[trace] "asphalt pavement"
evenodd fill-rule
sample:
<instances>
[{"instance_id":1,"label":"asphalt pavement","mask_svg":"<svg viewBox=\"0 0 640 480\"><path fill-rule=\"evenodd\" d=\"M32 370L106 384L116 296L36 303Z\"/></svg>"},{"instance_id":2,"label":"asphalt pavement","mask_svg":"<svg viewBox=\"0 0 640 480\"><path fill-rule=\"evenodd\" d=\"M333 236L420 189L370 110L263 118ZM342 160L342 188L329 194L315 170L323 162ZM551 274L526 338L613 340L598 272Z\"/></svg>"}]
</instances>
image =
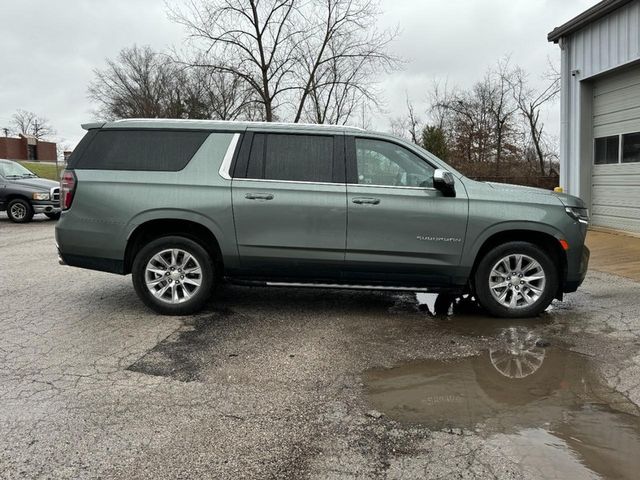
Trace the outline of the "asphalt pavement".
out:
<instances>
[{"instance_id":1,"label":"asphalt pavement","mask_svg":"<svg viewBox=\"0 0 640 480\"><path fill-rule=\"evenodd\" d=\"M640 438L638 419L640 400L640 283L592 270L579 292L567 296L538 318L514 321L491 319L469 301L462 299L434 314L434 297L355 291L222 287L204 312L191 317L163 317L148 311L136 297L129 277L58 266L53 235L55 222L43 218L26 225L14 225L0 213L0 478L345 478L626 478L640 467L640 459L624 450ZM607 435L594 435L594 427Z\"/></svg>"}]
</instances>

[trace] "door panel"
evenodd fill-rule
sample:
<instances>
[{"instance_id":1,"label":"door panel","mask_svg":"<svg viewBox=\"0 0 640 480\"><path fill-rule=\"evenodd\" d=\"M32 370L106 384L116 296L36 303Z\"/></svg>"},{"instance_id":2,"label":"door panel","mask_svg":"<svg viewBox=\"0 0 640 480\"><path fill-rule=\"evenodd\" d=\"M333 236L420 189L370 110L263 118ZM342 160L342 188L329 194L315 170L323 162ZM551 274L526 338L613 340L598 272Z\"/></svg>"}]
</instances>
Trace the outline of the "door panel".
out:
<instances>
[{"instance_id":1,"label":"door panel","mask_svg":"<svg viewBox=\"0 0 640 480\"><path fill-rule=\"evenodd\" d=\"M465 238L468 208L464 190L460 187L456 198L443 197L437 190L376 187L348 185L347 190L348 205L347 250L346 256L347 274L350 278L372 278L380 276L390 281L426 284L446 284L456 275ZM353 201L363 197L375 199L376 203L358 203Z\"/></svg>"},{"instance_id":2,"label":"door panel","mask_svg":"<svg viewBox=\"0 0 640 480\"><path fill-rule=\"evenodd\" d=\"M284 276L318 278L337 278L343 265L346 236L346 188L344 184L318 184L234 179L232 188L233 206L239 254L242 268L254 276Z\"/></svg>"},{"instance_id":3,"label":"door panel","mask_svg":"<svg viewBox=\"0 0 640 480\"><path fill-rule=\"evenodd\" d=\"M242 274L254 277L306 278L315 281L339 279L344 261L346 238L346 186L344 182L344 143L343 136L255 132L251 137L251 147L244 149L246 157L238 162L246 167L235 169L241 172L232 182L232 196L234 220Z\"/></svg>"},{"instance_id":4,"label":"door panel","mask_svg":"<svg viewBox=\"0 0 640 480\"><path fill-rule=\"evenodd\" d=\"M418 285L449 285L459 275L459 265L465 238L468 213L468 200L463 186L458 184L456 197L444 197L442 193L432 187L433 166L413 152L398 144L378 139L348 139L347 161L352 174L347 189L347 245L345 261L345 276L356 281L383 281L387 283Z\"/></svg>"}]
</instances>

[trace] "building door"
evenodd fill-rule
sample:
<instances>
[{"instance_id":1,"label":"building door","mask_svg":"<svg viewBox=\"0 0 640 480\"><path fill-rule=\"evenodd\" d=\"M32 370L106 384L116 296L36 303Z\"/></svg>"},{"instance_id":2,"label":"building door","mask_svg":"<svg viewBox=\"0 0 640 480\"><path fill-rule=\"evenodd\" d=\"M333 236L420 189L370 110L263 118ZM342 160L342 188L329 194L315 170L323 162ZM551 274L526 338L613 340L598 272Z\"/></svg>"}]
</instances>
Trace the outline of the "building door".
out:
<instances>
[{"instance_id":1,"label":"building door","mask_svg":"<svg viewBox=\"0 0 640 480\"><path fill-rule=\"evenodd\" d=\"M593 115L594 163L592 171L592 221L593 225L640 233L640 67L635 67L605 77L594 82L593 89Z\"/></svg>"},{"instance_id":2,"label":"building door","mask_svg":"<svg viewBox=\"0 0 640 480\"><path fill-rule=\"evenodd\" d=\"M35 145L28 144L27 147L27 160L37 160L37 146Z\"/></svg>"}]
</instances>

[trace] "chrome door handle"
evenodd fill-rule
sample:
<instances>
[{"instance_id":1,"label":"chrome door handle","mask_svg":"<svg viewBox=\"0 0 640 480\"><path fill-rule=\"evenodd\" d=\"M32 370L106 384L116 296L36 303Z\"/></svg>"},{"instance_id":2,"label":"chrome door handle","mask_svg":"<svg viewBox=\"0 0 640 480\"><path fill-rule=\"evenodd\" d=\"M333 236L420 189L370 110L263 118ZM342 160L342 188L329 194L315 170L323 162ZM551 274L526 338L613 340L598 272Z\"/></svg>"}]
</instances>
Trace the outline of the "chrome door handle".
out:
<instances>
[{"instance_id":1,"label":"chrome door handle","mask_svg":"<svg viewBox=\"0 0 640 480\"><path fill-rule=\"evenodd\" d=\"M246 199L255 200L272 200L274 197L274 195L269 193L247 193L245 196Z\"/></svg>"},{"instance_id":2,"label":"chrome door handle","mask_svg":"<svg viewBox=\"0 0 640 480\"><path fill-rule=\"evenodd\" d=\"M356 204L367 204L376 205L380 203L380 199L376 198L366 197L356 197L352 199L352 202Z\"/></svg>"}]
</instances>

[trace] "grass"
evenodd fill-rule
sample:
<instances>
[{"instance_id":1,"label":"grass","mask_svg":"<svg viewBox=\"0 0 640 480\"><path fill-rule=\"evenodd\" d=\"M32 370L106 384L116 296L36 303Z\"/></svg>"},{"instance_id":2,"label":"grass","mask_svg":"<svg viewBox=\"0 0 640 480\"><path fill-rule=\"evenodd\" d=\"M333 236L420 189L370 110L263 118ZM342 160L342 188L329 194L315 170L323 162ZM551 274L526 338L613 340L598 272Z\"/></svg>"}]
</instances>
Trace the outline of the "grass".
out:
<instances>
[{"instance_id":1,"label":"grass","mask_svg":"<svg viewBox=\"0 0 640 480\"><path fill-rule=\"evenodd\" d=\"M19 163L40 177L50 179L55 181L59 180L59 176L56 165L55 163L44 163L24 161L20 161Z\"/></svg>"}]
</instances>

